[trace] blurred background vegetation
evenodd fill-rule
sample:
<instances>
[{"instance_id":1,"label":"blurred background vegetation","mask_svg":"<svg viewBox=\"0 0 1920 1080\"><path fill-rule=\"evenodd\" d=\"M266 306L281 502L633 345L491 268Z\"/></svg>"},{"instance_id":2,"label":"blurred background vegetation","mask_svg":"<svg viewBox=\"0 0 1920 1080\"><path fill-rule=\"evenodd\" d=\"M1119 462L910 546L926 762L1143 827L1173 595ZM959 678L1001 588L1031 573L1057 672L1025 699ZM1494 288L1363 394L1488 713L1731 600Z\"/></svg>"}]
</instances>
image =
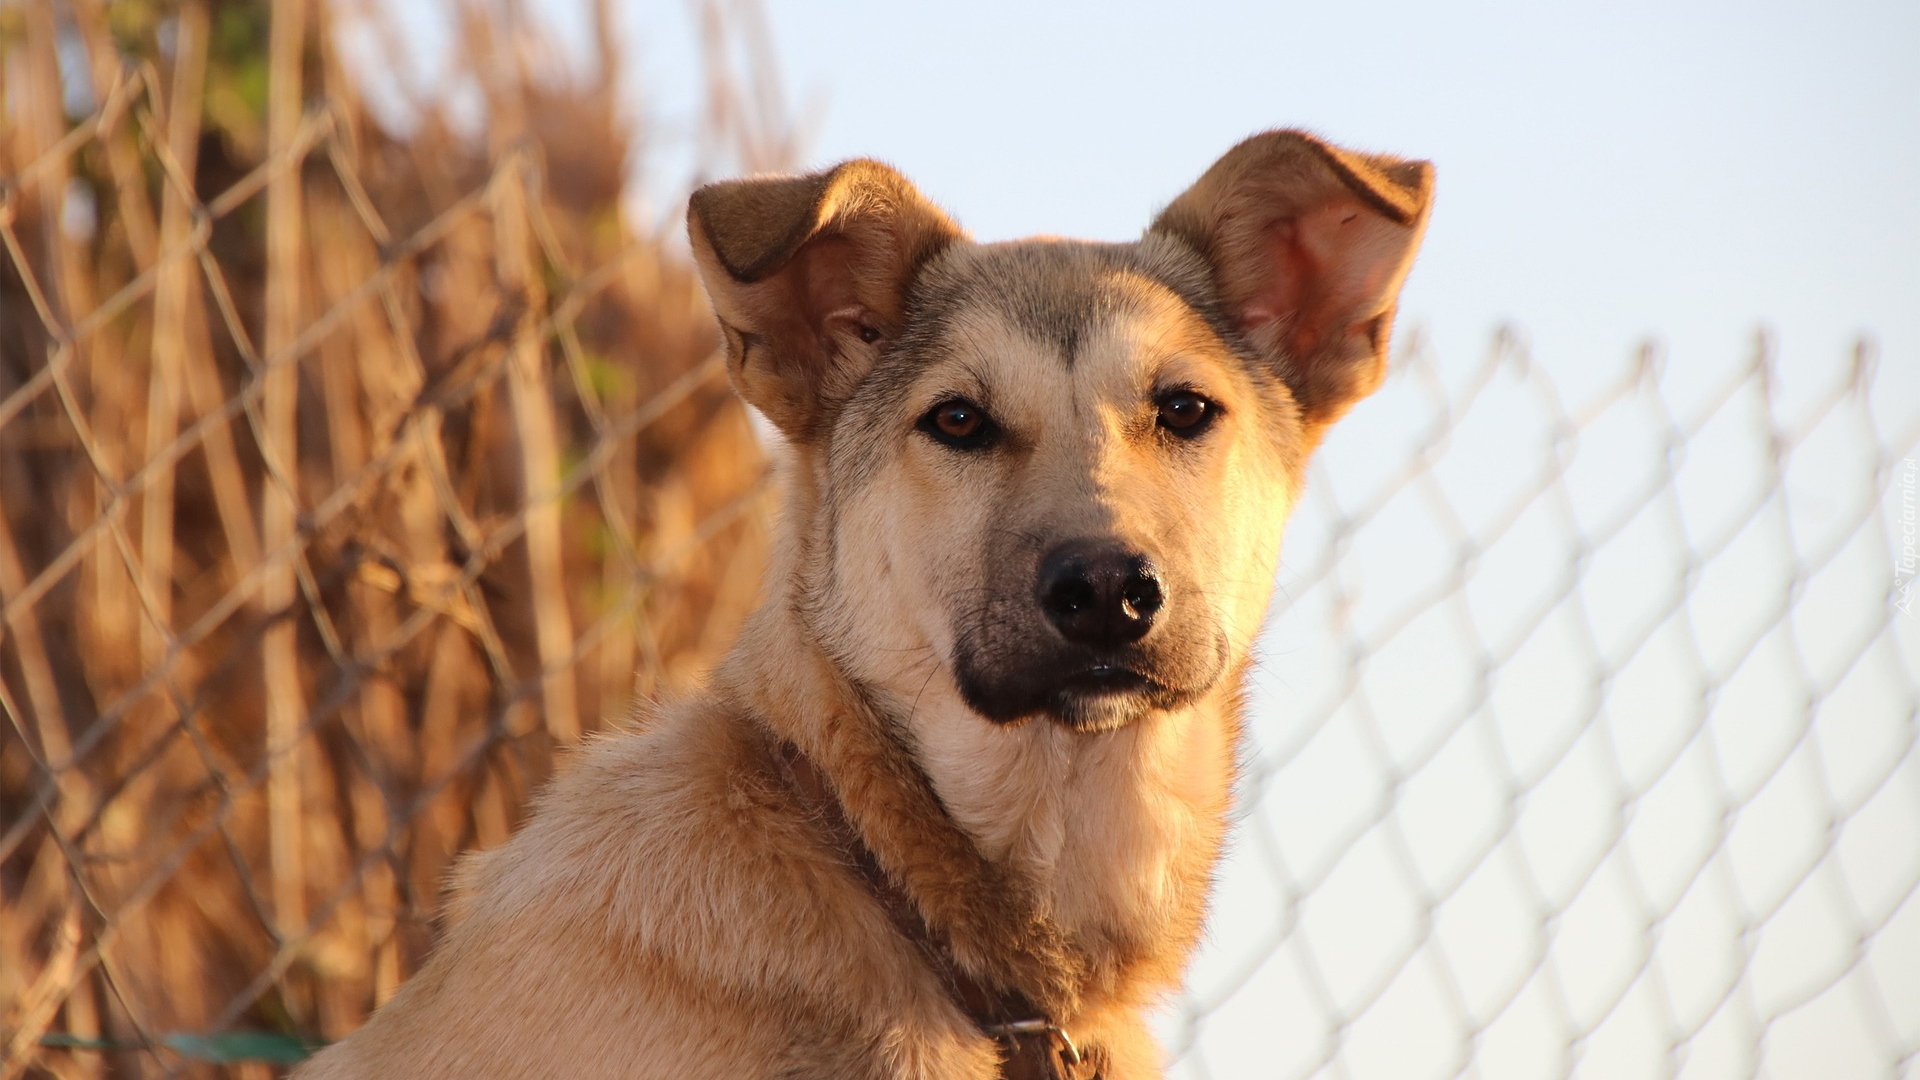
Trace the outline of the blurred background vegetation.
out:
<instances>
[{"instance_id":1,"label":"blurred background vegetation","mask_svg":"<svg viewBox=\"0 0 1920 1080\"><path fill-rule=\"evenodd\" d=\"M457 78L479 90L477 103L430 92L370 112L361 95L366 76L404 71L415 59L406 33L373 1L251 3L234 0L0 0L0 811L0 1076L263 1075L351 1029L417 967L430 945L440 883L457 852L504 839L563 747L626 715L631 701L685 686L729 640L758 583L764 462L749 420L728 393L703 300L671 230L626 212L635 191L658 190L670 206L687 178L638 175L649 130L620 97L619 36L605 0L590 4L598 53L573 56L513 3L447 0ZM684 120L716 167L782 163L788 124L762 73L753 7L695 4L703 58L700 116Z\"/></svg>"}]
</instances>

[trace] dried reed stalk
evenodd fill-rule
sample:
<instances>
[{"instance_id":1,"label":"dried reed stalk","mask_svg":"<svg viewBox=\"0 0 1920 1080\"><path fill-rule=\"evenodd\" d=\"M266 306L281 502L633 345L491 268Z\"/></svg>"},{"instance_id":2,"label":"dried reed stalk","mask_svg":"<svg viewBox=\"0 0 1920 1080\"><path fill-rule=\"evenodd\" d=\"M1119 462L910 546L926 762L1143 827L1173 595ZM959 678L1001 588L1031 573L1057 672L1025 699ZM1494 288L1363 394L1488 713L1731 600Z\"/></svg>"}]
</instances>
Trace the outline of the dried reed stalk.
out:
<instances>
[{"instance_id":1,"label":"dried reed stalk","mask_svg":"<svg viewBox=\"0 0 1920 1080\"><path fill-rule=\"evenodd\" d=\"M270 569L261 587L260 604L270 620L262 644L267 753L271 762L267 785L273 917L283 937L295 932L306 922L301 786L302 728L305 706L294 621L276 616L291 611L297 594L294 569L289 562ZM264 331L265 356L270 360L287 355L301 328L301 285L304 241L302 160L297 156L270 175L266 195ZM263 429L262 546L271 552L295 541L299 494L296 439L297 369L288 364L266 373L260 422ZM306 0L272 0L270 21L267 144L270 157L287 158L292 150L302 108Z\"/></svg>"}]
</instances>

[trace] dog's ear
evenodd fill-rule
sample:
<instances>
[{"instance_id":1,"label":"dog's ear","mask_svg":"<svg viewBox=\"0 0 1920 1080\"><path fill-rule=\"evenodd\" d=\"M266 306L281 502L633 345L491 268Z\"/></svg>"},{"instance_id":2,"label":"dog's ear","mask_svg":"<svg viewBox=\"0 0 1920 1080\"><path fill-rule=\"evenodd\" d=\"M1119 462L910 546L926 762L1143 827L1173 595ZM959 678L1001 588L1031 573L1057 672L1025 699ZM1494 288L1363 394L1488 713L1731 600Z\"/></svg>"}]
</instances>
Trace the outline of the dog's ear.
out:
<instances>
[{"instance_id":1,"label":"dog's ear","mask_svg":"<svg viewBox=\"0 0 1920 1080\"><path fill-rule=\"evenodd\" d=\"M1310 428L1324 427L1377 387L1385 374L1389 336L1397 297L1422 235L1432 200L1433 168L1428 162L1347 152L1301 132L1275 131L1253 136L1232 149L1159 215L1149 230L1177 237L1200 252L1210 263L1227 316L1280 371Z\"/></svg>"},{"instance_id":2,"label":"dog's ear","mask_svg":"<svg viewBox=\"0 0 1920 1080\"><path fill-rule=\"evenodd\" d=\"M693 251L726 338L730 374L739 393L792 439L805 442L818 434L834 407L846 399L901 328L906 290L920 266L963 232L901 175L877 161L855 160L807 176L750 178L707 185L691 195L687 224Z\"/></svg>"}]
</instances>

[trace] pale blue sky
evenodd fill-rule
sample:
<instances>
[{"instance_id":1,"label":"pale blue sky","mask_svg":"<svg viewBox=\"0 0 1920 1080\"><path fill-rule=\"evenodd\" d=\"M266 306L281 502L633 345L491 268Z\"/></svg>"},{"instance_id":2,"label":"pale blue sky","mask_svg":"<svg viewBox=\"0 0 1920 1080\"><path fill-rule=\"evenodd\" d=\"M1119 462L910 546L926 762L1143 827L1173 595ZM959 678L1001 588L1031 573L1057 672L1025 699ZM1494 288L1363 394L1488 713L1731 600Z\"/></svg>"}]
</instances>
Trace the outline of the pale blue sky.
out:
<instances>
[{"instance_id":1,"label":"pale blue sky","mask_svg":"<svg viewBox=\"0 0 1920 1080\"><path fill-rule=\"evenodd\" d=\"M1907 417L1920 399L1920 4L1905 0L1836 0L1826 3L1626 0L1602 5L1511 2L1334 4L1080 3L1027 0L915 3L856 0L829 5L773 1L767 5L783 79L816 126L808 164L867 154L895 163L984 240L1038 233L1126 239L1232 142L1263 127L1299 125L1357 147L1429 157L1439 165L1440 197L1424 253L1404 296L1403 327L1428 326L1445 354L1469 364L1499 320L1523 324L1543 361L1574 384L1615 371L1643 336L1665 337L1677 364L1723 371L1745 353L1754 326L1778 330L1788 371L1829 370L1860 331L1873 330L1885 349L1880 403ZM633 8L628 17L653 101L666 112L690 82L682 11Z\"/></svg>"}]
</instances>

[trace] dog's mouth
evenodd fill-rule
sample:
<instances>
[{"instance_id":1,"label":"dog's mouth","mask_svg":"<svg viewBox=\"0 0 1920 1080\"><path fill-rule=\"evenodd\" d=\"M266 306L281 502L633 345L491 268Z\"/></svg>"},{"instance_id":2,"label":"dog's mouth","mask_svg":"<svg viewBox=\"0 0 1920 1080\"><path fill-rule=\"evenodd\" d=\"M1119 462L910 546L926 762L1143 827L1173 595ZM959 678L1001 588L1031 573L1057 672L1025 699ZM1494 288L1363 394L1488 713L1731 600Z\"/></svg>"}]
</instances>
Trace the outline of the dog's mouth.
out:
<instances>
[{"instance_id":1,"label":"dog's mouth","mask_svg":"<svg viewBox=\"0 0 1920 1080\"><path fill-rule=\"evenodd\" d=\"M975 713L996 724L1015 725L1040 720L1085 733L1115 731L1154 714L1187 708L1211 692L1228 670L1230 653L1226 637L1201 626L1165 627L1147 640L1109 648L1089 648L1059 641L1056 636L1009 621L962 627L956 636L949 667L964 701Z\"/></svg>"},{"instance_id":2,"label":"dog's mouth","mask_svg":"<svg viewBox=\"0 0 1920 1080\"><path fill-rule=\"evenodd\" d=\"M1090 696L1132 694L1150 692L1158 686L1150 677L1120 664L1096 663L1068 675L1062 681L1062 692Z\"/></svg>"},{"instance_id":3,"label":"dog's mouth","mask_svg":"<svg viewBox=\"0 0 1920 1080\"><path fill-rule=\"evenodd\" d=\"M1150 709L1172 707L1185 697L1137 670L1119 664L1093 663L1060 679L1043 714L1047 720L1078 731L1093 732L1114 730L1125 726Z\"/></svg>"},{"instance_id":4,"label":"dog's mouth","mask_svg":"<svg viewBox=\"0 0 1920 1080\"><path fill-rule=\"evenodd\" d=\"M995 723L1016 724L1040 718L1084 733L1119 729L1152 711L1178 708L1205 690L1205 686L1180 688L1154 676L1151 667L1118 658L1054 657L1054 663L1033 664L1018 671L990 675L963 662L956 673L963 696L974 710Z\"/></svg>"}]
</instances>

